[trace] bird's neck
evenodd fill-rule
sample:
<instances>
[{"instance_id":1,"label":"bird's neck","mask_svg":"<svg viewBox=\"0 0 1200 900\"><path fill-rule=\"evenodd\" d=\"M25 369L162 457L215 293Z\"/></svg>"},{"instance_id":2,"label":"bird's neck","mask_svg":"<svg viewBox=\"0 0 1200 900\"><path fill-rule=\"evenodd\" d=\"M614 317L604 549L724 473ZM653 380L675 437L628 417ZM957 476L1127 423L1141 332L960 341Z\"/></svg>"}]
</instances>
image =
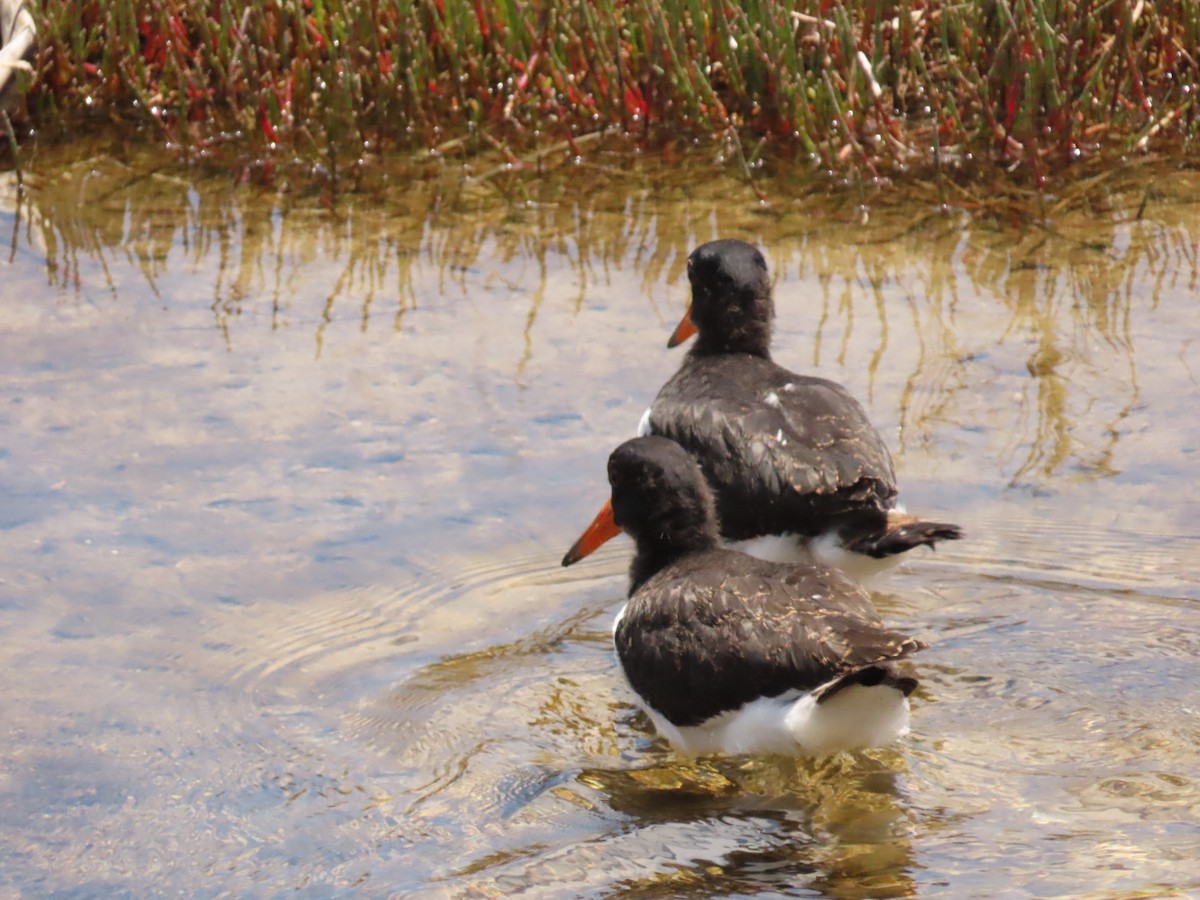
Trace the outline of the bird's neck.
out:
<instances>
[{"instance_id":1,"label":"bird's neck","mask_svg":"<svg viewBox=\"0 0 1200 900\"><path fill-rule=\"evenodd\" d=\"M656 573L684 556L716 548L719 542L714 528L699 525L691 527L676 527L670 530L661 529L639 536L635 555L631 564L629 594L631 595Z\"/></svg>"},{"instance_id":2,"label":"bird's neck","mask_svg":"<svg viewBox=\"0 0 1200 900\"><path fill-rule=\"evenodd\" d=\"M769 327L757 327L731 330L714 335L700 334L690 352L693 357L698 357L734 354L747 354L770 361L770 340L771 336Z\"/></svg>"}]
</instances>

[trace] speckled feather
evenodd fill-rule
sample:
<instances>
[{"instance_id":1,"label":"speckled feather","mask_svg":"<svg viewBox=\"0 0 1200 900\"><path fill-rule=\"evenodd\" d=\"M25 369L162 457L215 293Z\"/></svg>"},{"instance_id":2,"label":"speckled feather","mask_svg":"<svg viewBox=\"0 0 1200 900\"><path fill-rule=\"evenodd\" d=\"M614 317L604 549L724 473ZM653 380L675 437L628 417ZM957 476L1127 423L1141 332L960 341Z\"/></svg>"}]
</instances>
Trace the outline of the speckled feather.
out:
<instances>
[{"instance_id":1,"label":"speckled feather","mask_svg":"<svg viewBox=\"0 0 1200 900\"><path fill-rule=\"evenodd\" d=\"M829 380L793 374L767 359L746 354L691 355L660 391L651 408L650 432L674 439L695 455L715 492L722 534L731 541L784 530L812 536L849 517L867 518L865 525L880 527L897 496L896 481L891 455L858 402L841 386Z\"/></svg>"},{"instance_id":2,"label":"speckled feather","mask_svg":"<svg viewBox=\"0 0 1200 900\"><path fill-rule=\"evenodd\" d=\"M883 627L865 590L839 571L813 565L769 562L718 547L717 523L712 494L694 458L672 440L653 436L628 440L611 453L608 464L613 520L636 541L636 551L630 567L630 600L614 628L614 640L625 676L645 704L675 727L696 727L761 699L819 692L813 697L819 705L846 684L887 685L906 697L917 682L897 675L892 663L924 647L920 641Z\"/></svg>"},{"instance_id":3,"label":"speckled feather","mask_svg":"<svg viewBox=\"0 0 1200 900\"><path fill-rule=\"evenodd\" d=\"M699 333L679 370L660 390L645 419L646 432L674 439L695 456L715 493L722 537L733 541L786 532L808 537L834 531L849 550L876 558L901 553L916 546L961 536L958 526L891 515L898 497L894 465L888 449L862 407L844 387L829 380L792 373L771 361L769 348L774 305L765 261L756 248L738 240L720 240L699 246L688 259L688 274L692 289L691 318Z\"/></svg>"},{"instance_id":4,"label":"speckled feather","mask_svg":"<svg viewBox=\"0 0 1200 900\"><path fill-rule=\"evenodd\" d=\"M868 594L847 578L833 570L765 562L734 551L716 549L687 555L659 570L633 594L613 636L628 680L643 700L677 726L692 726L761 697L775 697L792 690L811 691L842 675L879 663L886 673L891 663L923 648L921 641L883 627L872 608Z\"/></svg>"}]
</instances>

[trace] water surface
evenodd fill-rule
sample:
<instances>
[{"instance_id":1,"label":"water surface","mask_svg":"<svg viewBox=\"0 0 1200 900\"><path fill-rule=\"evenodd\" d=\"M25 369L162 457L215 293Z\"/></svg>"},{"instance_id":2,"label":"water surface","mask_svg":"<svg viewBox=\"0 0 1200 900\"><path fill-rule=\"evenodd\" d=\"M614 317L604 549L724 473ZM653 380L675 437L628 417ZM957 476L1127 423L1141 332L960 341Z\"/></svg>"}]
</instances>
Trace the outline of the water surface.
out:
<instances>
[{"instance_id":1,"label":"water surface","mask_svg":"<svg viewBox=\"0 0 1200 900\"><path fill-rule=\"evenodd\" d=\"M940 206L932 188L901 201L818 195L789 173L763 174L769 209L735 176L700 158L671 162L597 150L584 164L537 177L497 174L473 181L451 163L396 164L355 194L275 193L163 164L152 151L76 146L33 158L23 194L6 180L0 204L2 311L0 344L0 889L28 895L370 893L482 896L524 891L559 896L1082 897L1182 896L1200 891L1200 517L1194 495L1200 455L1200 175L1135 165L1039 209ZM714 236L744 237L763 248L776 279L778 361L843 382L863 401L895 453L906 507L966 527L969 539L910 561L876 595L886 619L926 640L910 738L888 750L814 763L743 759L681 761L648 733L618 678L607 632L624 593L625 541L566 571L557 562L605 497L604 462L680 359L663 345L686 300L686 253Z\"/></svg>"}]
</instances>

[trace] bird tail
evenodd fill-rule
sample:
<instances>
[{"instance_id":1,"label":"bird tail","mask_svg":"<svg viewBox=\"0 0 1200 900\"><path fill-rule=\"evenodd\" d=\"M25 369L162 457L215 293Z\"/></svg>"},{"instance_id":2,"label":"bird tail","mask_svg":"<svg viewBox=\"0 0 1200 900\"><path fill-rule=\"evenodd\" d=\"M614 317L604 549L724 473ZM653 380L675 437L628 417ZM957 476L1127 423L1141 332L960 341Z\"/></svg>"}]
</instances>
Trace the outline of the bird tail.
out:
<instances>
[{"instance_id":1,"label":"bird tail","mask_svg":"<svg viewBox=\"0 0 1200 900\"><path fill-rule=\"evenodd\" d=\"M906 697L914 691L919 682L915 678L898 674L891 663L874 663L847 672L817 688L813 693L813 699L817 705L822 705L847 688L854 686L870 687L887 686L899 691Z\"/></svg>"},{"instance_id":2,"label":"bird tail","mask_svg":"<svg viewBox=\"0 0 1200 900\"><path fill-rule=\"evenodd\" d=\"M886 524L883 530L857 536L846 545L848 549L878 559L901 554L919 546L929 546L932 550L939 540L959 540L963 535L961 527L951 523L925 521L898 511L894 510L888 512Z\"/></svg>"}]
</instances>

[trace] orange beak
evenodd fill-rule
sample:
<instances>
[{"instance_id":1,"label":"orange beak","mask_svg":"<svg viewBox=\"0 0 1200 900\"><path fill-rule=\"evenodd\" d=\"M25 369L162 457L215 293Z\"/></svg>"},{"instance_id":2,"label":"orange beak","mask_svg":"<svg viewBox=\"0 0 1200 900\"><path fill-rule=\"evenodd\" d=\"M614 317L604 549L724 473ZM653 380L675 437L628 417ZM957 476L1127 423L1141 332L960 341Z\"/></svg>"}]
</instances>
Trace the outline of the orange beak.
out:
<instances>
[{"instance_id":1,"label":"orange beak","mask_svg":"<svg viewBox=\"0 0 1200 900\"><path fill-rule=\"evenodd\" d=\"M691 308L690 303L688 309L672 334L667 344L667 348L673 348L679 345L695 334L698 330L693 321L690 314Z\"/></svg>"},{"instance_id":2,"label":"orange beak","mask_svg":"<svg viewBox=\"0 0 1200 900\"><path fill-rule=\"evenodd\" d=\"M621 533L621 529L616 525L610 499L604 505L593 521L566 554L562 560L563 567L569 566L589 555L609 540Z\"/></svg>"}]
</instances>

